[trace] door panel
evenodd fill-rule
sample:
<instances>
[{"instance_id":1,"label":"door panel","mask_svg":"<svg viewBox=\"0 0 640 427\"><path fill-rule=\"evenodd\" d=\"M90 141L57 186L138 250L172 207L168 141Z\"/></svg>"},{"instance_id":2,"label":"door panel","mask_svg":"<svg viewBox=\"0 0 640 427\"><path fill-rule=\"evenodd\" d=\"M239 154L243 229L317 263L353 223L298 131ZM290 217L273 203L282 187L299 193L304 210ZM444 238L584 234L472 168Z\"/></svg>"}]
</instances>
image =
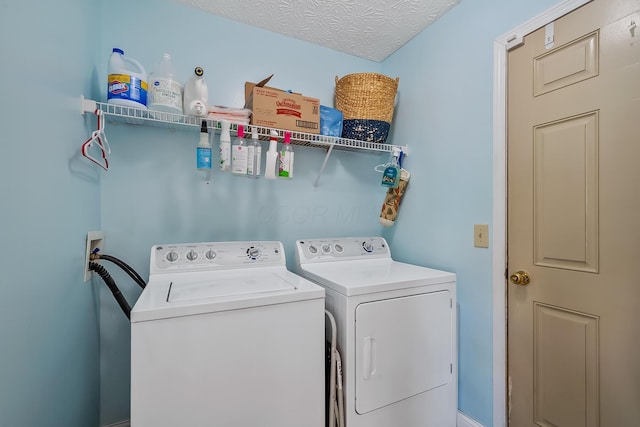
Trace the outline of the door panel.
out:
<instances>
[{"instance_id":1,"label":"door panel","mask_svg":"<svg viewBox=\"0 0 640 427\"><path fill-rule=\"evenodd\" d=\"M598 318L584 313L579 313L535 302L534 307L534 406L535 420L538 425L547 427L560 426L596 426L598 421L599 398L598 393Z\"/></svg>"},{"instance_id":2,"label":"door panel","mask_svg":"<svg viewBox=\"0 0 640 427\"><path fill-rule=\"evenodd\" d=\"M534 241L535 265L557 267L592 272L597 272L598 266L598 126L599 116L598 111L565 119L552 123L534 127Z\"/></svg>"},{"instance_id":3,"label":"door panel","mask_svg":"<svg viewBox=\"0 0 640 427\"><path fill-rule=\"evenodd\" d=\"M451 294L447 291L436 292L359 304L356 310L356 367L351 375L355 375L356 393L356 410L360 415L448 383L452 377L451 366L452 362L453 312L451 305Z\"/></svg>"},{"instance_id":4,"label":"door panel","mask_svg":"<svg viewBox=\"0 0 640 427\"><path fill-rule=\"evenodd\" d=\"M508 52L508 231L508 274L525 269L532 279L527 286L508 283L508 367L510 383L509 418L511 427L634 427L640 425L640 323L636 317L640 302L640 151L640 30L634 30L631 22L640 23L638 0L595 0L555 21L554 49L546 50L544 28L525 36L523 45Z\"/></svg>"}]
</instances>

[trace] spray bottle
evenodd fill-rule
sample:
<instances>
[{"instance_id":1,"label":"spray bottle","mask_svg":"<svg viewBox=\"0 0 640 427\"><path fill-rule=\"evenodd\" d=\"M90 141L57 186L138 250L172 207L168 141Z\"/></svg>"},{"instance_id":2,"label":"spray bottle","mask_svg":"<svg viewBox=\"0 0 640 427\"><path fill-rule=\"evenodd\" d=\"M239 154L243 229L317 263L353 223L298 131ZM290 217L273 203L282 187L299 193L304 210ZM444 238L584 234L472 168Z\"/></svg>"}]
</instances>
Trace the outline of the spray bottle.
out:
<instances>
[{"instance_id":1,"label":"spray bottle","mask_svg":"<svg viewBox=\"0 0 640 427\"><path fill-rule=\"evenodd\" d=\"M284 148L280 151L278 161L279 159L279 178L293 178L293 174L294 154L291 148L290 144L291 132L285 132L284 137Z\"/></svg>"},{"instance_id":2,"label":"spray bottle","mask_svg":"<svg viewBox=\"0 0 640 427\"><path fill-rule=\"evenodd\" d=\"M212 156L211 144L210 143L206 120L202 120L199 140L196 151L196 156L197 168L207 184L209 184L211 179L211 172L212 164L211 160Z\"/></svg>"},{"instance_id":3,"label":"spray bottle","mask_svg":"<svg viewBox=\"0 0 640 427\"><path fill-rule=\"evenodd\" d=\"M244 138L244 126L241 124L237 124L237 137L233 142L231 154L231 167L233 175L240 175L245 176L247 175L248 155L248 151L246 142Z\"/></svg>"},{"instance_id":4,"label":"spray bottle","mask_svg":"<svg viewBox=\"0 0 640 427\"><path fill-rule=\"evenodd\" d=\"M269 148L266 157L265 178L274 180L276 177L276 168L278 157L277 147L278 135L277 131L271 129Z\"/></svg>"},{"instance_id":5,"label":"spray bottle","mask_svg":"<svg viewBox=\"0 0 640 427\"><path fill-rule=\"evenodd\" d=\"M382 186L390 188L397 188L399 184L401 175L400 170L400 164L401 150L397 147L393 148L392 160L391 164L385 168L382 179L381 184Z\"/></svg>"},{"instance_id":6,"label":"spray bottle","mask_svg":"<svg viewBox=\"0 0 640 427\"><path fill-rule=\"evenodd\" d=\"M222 128L220 136L220 167L221 171L226 172L230 172L231 162L231 147L230 126L230 122L222 120Z\"/></svg>"},{"instance_id":7,"label":"spray bottle","mask_svg":"<svg viewBox=\"0 0 640 427\"><path fill-rule=\"evenodd\" d=\"M252 140L248 147L248 161L247 176L255 179L259 178L261 173L261 146L259 140L258 130L256 126L252 126Z\"/></svg>"},{"instance_id":8,"label":"spray bottle","mask_svg":"<svg viewBox=\"0 0 640 427\"><path fill-rule=\"evenodd\" d=\"M184 114L189 116L206 117L208 113L207 109L208 99L208 87L206 82L203 77L204 71L202 67L196 67L193 74L189 78L185 84L184 89L183 106Z\"/></svg>"}]
</instances>

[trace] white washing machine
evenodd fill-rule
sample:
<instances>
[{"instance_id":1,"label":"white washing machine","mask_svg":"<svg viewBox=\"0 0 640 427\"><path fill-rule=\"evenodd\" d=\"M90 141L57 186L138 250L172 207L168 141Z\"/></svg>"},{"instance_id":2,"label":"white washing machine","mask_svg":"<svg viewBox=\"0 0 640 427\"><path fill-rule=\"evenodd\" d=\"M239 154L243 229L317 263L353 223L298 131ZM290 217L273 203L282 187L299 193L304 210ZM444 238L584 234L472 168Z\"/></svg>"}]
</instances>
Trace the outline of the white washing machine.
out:
<instances>
[{"instance_id":1,"label":"white washing machine","mask_svg":"<svg viewBox=\"0 0 640 427\"><path fill-rule=\"evenodd\" d=\"M342 238L298 240L296 244L296 267L298 273L325 287L327 309L334 314L338 328L338 345L343 361L343 385L346 427L455 427L457 415L457 353L456 274L394 261L391 257L390 248L382 237Z\"/></svg>"},{"instance_id":2,"label":"white washing machine","mask_svg":"<svg viewBox=\"0 0 640 427\"><path fill-rule=\"evenodd\" d=\"M131 312L131 427L194 427L227 426L295 427L305 426L324 427L325 351L324 289L286 269L284 248L280 242L216 242L206 243L157 245L152 248L149 282Z\"/></svg>"}]
</instances>

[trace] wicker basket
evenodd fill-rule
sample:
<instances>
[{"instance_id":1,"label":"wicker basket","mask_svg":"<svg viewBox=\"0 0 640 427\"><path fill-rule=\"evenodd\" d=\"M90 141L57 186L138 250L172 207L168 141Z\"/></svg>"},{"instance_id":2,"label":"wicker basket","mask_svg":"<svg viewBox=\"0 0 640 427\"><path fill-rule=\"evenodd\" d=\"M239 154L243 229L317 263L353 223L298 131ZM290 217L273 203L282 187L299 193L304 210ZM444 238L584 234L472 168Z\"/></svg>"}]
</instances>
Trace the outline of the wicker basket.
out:
<instances>
[{"instance_id":1,"label":"wicker basket","mask_svg":"<svg viewBox=\"0 0 640 427\"><path fill-rule=\"evenodd\" d=\"M399 78L394 79L377 73L357 73L344 76L340 80L336 75L335 107L343 113L344 119L344 128L342 136L345 138L385 143L393 116L395 100Z\"/></svg>"}]
</instances>

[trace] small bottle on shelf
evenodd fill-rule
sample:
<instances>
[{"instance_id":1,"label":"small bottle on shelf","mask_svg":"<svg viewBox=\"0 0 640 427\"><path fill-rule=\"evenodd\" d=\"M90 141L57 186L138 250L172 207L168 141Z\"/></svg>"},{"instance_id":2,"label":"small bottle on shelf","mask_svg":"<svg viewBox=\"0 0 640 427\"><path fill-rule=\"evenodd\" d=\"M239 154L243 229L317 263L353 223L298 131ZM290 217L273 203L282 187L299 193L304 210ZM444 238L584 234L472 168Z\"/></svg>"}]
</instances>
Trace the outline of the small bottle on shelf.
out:
<instances>
[{"instance_id":1,"label":"small bottle on shelf","mask_svg":"<svg viewBox=\"0 0 640 427\"><path fill-rule=\"evenodd\" d=\"M212 160L211 162L212 154L211 145L209 139L207 124L206 120L202 120L199 140L196 151L196 161L198 170L207 184L210 184L211 176Z\"/></svg>"},{"instance_id":2,"label":"small bottle on shelf","mask_svg":"<svg viewBox=\"0 0 640 427\"><path fill-rule=\"evenodd\" d=\"M224 172L229 172L231 165L231 147L230 126L230 122L222 120L222 128L220 136L220 145L219 149L220 155L220 170Z\"/></svg>"},{"instance_id":3,"label":"small bottle on shelf","mask_svg":"<svg viewBox=\"0 0 640 427\"><path fill-rule=\"evenodd\" d=\"M247 175L247 171L248 153L247 146L246 142L244 138L244 126L239 123L237 131L237 137L234 141L232 146L231 157L231 167L233 175L240 175L244 176Z\"/></svg>"},{"instance_id":4,"label":"small bottle on shelf","mask_svg":"<svg viewBox=\"0 0 640 427\"><path fill-rule=\"evenodd\" d=\"M294 154L290 144L291 132L285 132L284 137L284 145L283 149L279 153L279 172L278 174L280 178L293 178L293 174Z\"/></svg>"},{"instance_id":5,"label":"small bottle on shelf","mask_svg":"<svg viewBox=\"0 0 640 427\"><path fill-rule=\"evenodd\" d=\"M251 142L248 147L248 157L247 176L255 179L259 178L261 173L261 145L259 139L258 130L256 126L252 126L252 138Z\"/></svg>"}]
</instances>

